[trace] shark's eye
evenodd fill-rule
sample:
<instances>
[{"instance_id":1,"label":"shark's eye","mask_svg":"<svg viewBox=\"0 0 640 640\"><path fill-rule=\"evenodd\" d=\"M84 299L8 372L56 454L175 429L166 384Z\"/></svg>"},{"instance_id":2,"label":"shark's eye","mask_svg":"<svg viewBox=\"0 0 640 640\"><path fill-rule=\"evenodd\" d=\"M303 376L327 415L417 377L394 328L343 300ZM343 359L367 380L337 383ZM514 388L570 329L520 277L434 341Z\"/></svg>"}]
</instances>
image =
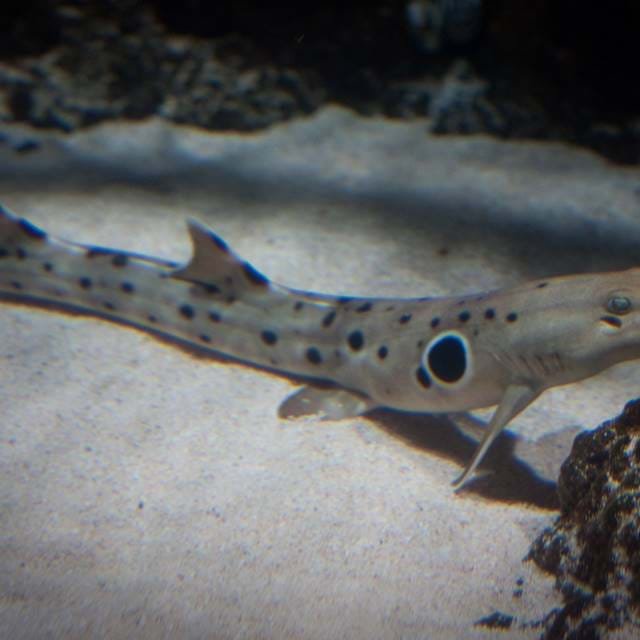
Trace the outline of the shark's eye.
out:
<instances>
[{"instance_id":1,"label":"shark's eye","mask_svg":"<svg viewBox=\"0 0 640 640\"><path fill-rule=\"evenodd\" d=\"M468 368L468 346L464 337L456 332L446 332L435 338L428 346L423 357L423 361L432 377L438 382L446 384L455 384L463 378Z\"/></svg>"},{"instance_id":2,"label":"shark's eye","mask_svg":"<svg viewBox=\"0 0 640 640\"><path fill-rule=\"evenodd\" d=\"M629 313L631 310L632 304L629 298L625 296L619 295L614 295L607 301L606 309L610 312L617 315L623 315Z\"/></svg>"}]
</instances>

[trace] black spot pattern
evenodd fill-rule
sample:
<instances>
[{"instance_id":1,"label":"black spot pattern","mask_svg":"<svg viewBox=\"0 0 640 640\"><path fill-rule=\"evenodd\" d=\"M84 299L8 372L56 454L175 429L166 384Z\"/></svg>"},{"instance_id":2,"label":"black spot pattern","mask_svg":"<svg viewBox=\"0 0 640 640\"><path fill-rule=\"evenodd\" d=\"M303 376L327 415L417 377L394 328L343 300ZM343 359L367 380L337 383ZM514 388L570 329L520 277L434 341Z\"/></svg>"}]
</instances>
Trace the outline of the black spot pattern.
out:
<instances>
[{"instance_id":1,"label":"black spot pattern","mask_svg":"<svg viewBox=\"0 0 640 640\"><path fill-rule=\"evenodd\" d=\"M21 290L23 288L21 283L17 281L12 281L11 284L12 287L17 290Z\"/></svg>"},{"instance_id":2,"label":"black spot pattern","mask_svg":"<svg viewBox=\"0 0 640 640\"><path fill-rule=\"evenodd\" d=\"M81 277L78 282L79 282L80 287L86 290L87 290L91 288L93 283L91 279L87 277Z\"/></svg>"},{"instance_id":3,"label":"black spot pattern","mask_svg":"<svg viewBox=\"0 0 640 640\"><path fill-rule=\"evenodd\" d=\"M202 342L209 343L211 342L211 337L206 334L201 334L199 337Z\"/></svg>"},{"instance_id":4,"label":"black spot pattern","mask_svg":"<svg viewBox=\"0 0 640 640\"><path fill-rule=\"evenodd\" d=\"M135 289L134 285L132 283L128 282L122 282L120 287L123 292L131 294L134 293Z\"/></svg>"},{"instance_id":5,"label":"black spot pattern","mask_svg":"<svg viewBox=\"0 0 640 640\"><path fill-rule=\"evenodd\" d=\"M107 249L102 247L91 247L86 250L85 257L88 259L92 259L96 257L112 255L114 250Z\"/></svg>"},{"instance_id":6,"label":"black spot pattern","mask_svg":"<svg viewBox=\"0 0 640 640\"><path fill-rule=\"evenodd\" d=\"M426 370L422 365L416 371L416 379L420 385L427 389L431 387L431 381L429 376Z\"/></svg>"},{"instance_id":7,"label":"black spot pattern","mask_svg":"<svg viewBox=\"0 0 640 640\"><path fill-rule=\"evenodd\" d=\"M278 340L278 337L276 333L270 330L265 330L261 332L261 337L264 343L270 346L272 346L276 344Z\"/></svg>"},{"instance_id":8,"label":"black spot pattern","mask_svg":"<svg viewBox=\"0 0 640 640\"><path fill-rule=\"evenodd\" d=\"M46 232L40 229L27 220L25 219L20 219L18 223L23 233L33 239L38 240L44 240L47 236Z\"/></svg>"},{"instance_id":9,"label":"black spot pattern","mask_svg":"<svg viewBox=\"0 0 640 640\"><path fill-rule=\"evenodd\" d=\"M256 286L264 287L268 286L269 281L264 275L259 272L249 263L245 262L242 267L245 276L249 282Z\"/></svg>"},{"instance_id":10,"label":"black spot pattern","mask_svg":"<svg viewBox=\"0 0 640 640\"><path fill-rule=\"evenodd\" d=\"M373 305L369 302L365 302L356 308L355 311L358 313L365 313L371 310Z\"/></svg>"},{"instance_id":11,"label":"black spot pattern","mask_svg":"<svg viewBox=\"0 0 640 640\"><path fill-rule=\"evenodd\" d=\"M22 260L26 258L27 257L27 253L26 252L23 248L19 247L16 252L18 259Z\"/></svg>"},{"instance_id":12,"label":"black spot pattern","mask_svg":"<svg viewBox=\"0 0 640 640\"><path fill-rule=\"evenodd\" d=\"M487 320L491 320L494 319L496 314L494 308L490 308L485 310L484 316Z\"/></svg>"},{"instance_id":13,"label":"black spot pattern","mask_svg":"<svg viewBox=\"0 0 640 640\"><path fill-rule=\"evenodd\" d=\"M103 307L108 310L112 311L115 310L115 306L110 302L108 301L104 301L103 303Z\"/></svg>"},{"instance_id":14,"label":"black spot pattern","mask_svg":"<svg viewBox=\"0 0 640 640\"><path fill-rule=\"evenodd\" d=\"M9 254L8 250L3 247L0 247L0 259L2 258L6 258Z\"/></svg>"},{"instance_id":15,"label":"black spot pattern","mask_svg":"<svg viewBox=\"0 0 640 640\"><path fill-rule=\"evenodd\" d=\"M438 327L441 321L439 317L435 317L431 319L430 327L434 329Z\"/></svg>"},{"instance_id":16,"label":"black spot pattern","mask_svg":"<svg viewBox=\"0 0 640 640\"><path fill-rule=\"evenodd\" d=\"M331 311L325 315L322 321L322 326L326 328L330 327L334 321L336 317L336 312L332 310L333 311Z\"/></svg>"},{"instance_id":17,"label":"black spot pattern","mask_svg":"<svg viewBox=\"0 0 640 640\"><path fill-rule=\"evenodd\" d=\"M358 351L363 347L364 343L364 336L361 330L353 330L348 336L347 340L349 345L354 351Z\"/></svg>"},{"instance_id":18,"label":"black spot pattern","mask_svg":"<svg viewBox=\"0 0 640 640\"><path fill-rule=\"evenodd\" d=\"M516 321L517 321L518 317L517 313L513 312L510 312L506 317L506 321L512 323Z\"/></svg>"},{"instance_id":19,"label":"black spot pattern","mask_svg":"<svg viewBox=\"0 0 640 640\"><path fill-rule=\"evenodd\" d=\"M151 323L157 323L158 321L157 317L155 315L151 314L147 316L148 321Z\"/></svg>"},{"instance_id":20,"label":"black spot pattern","mask_svg":"<svg viewBox=\"0 0 640 640\"><path fill-rule=\"evenodd\" d=\"M549 283L547 282L542 282L537 285L537 288L541 289L547 287Z\"/></svg>"},{"instance_id":21,"label":"black spot pattern","mask_svg":"<svg viewBox=\"0 0 640 640\"><path fill-rule=\"evenodd\" d=\"M182 316L187 319L192 320L195 315L195 311L193 307L188 304L184 304L179 307L179 311Z\"/></svg>"},{"instance_id":22,"label":"black spot pattern","mask_svg":"<svg viewBox=\"0 0 640 640\"><path fill-rule=\"evenodd\" d=\"M406 324L411 321L412 317L412 315L410 314L403 314L399 319L399 323L402 324Z\"/></svg>"},{"instance_id":23,"label":"black spot pattern","mask_svg":"<svg viewBox=\"0 0 640 640\"><path fill-rule=\"evenodd\" d=\"M388 348L384 345L383 345L379 347L377 354L379 358L379 359L383 360L387 357L388 353Z\"/></svg>"},{"instance_id":24,"label":"black spot pattern","mask_svg":"<svg viewBox=\"0 0 640 640\"><path fill-rule=\"evenodd\" d=\"M463 377L467 367L466 349L463 342L458 336L452 335L448 335L433 344L429 351L427 358L429 367L432 373L439 379L447 383L455 383Z\"/></svg>"},{"instance_id":25,"label":"black spot pattern","mask_svg":"<svg viewBox=\"0 0 640 640\"><path fill-rule=\"evenodd\" d=\"M47 263L43 263L42 267L44 271L49 272L51 272L53 269L53 265L49 262L45 262Z\"/></svg>"},{"instance_id":26,"label":"black spot pattern","mask_svg":"<svg viewBox=\"0 0 640 640\"><path fill-rule=\"evenodd\" d=\"M205 289L206 293L214 295L220 293L220 289L216 284L212 283L202 283L203 288Z\"/></svg>"},{"instance_id":27,"label":"black spot pattern","mask_svg":"<svg viewBox=\"0 0 640 640\"><path fill-rule=\"evenodd\" d=\"M294 311L300 311L304 307L304 303L301 301L297 301L294 306Z\"/></svg>"},{"instance_id":28,"label":"black spot pattern","mask_svg":"<svg viewBox=\"0 0 640 640\"><path fill-rule=\"evenodd\" d=\"M127 266L128 262L128 256L124 254L116 254L112 259L111 264L115 267L119 267L119 268Z\"/></svg>"},{"instance_id":29,"label":"black spot pattern","mask_svg":"<svg viewBox=\"0 0 640 640\"><path fill-rule=\"evenodd\" d=\"M471 317L471 313L469 311L465 310L458 315L458 318L460 322L465 323L469 321Z\"/></svg>"},{"instance_id":30,"label":"black spot pattern","mask_svg":"<svg viewBox=\"0 0 640 640\"><path fill-rule=\"evenodd\" d=\"M311 364L318 365L322 363L322 356L319 350L315 347L309 347L306 352L306 358Z\"/></svg>"},{"instance_id":31,"label":"black spot pattern","mask_svg":"<svg viewBox=\"0 0 640 640\"><path fill-rule=\"evenodd\" d=\"M221 318L220 314L214 311L210 311L209 314L209 318L212 322L217 323L221 322Z\"/></svg>"}]
</instances>

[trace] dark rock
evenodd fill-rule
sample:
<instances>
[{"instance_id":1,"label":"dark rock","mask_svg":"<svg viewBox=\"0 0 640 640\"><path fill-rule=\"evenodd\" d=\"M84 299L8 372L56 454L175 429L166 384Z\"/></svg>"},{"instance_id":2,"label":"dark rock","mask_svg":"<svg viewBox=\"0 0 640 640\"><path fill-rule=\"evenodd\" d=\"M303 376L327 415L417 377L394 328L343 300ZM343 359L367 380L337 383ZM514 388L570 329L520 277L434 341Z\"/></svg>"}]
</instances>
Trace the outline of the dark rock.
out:
<instances>
[{"instance_id":1,"label":"dark rock","mask_svg":"<svg viewBox=\"0 0 640 640\"><path fill-rule=\"evenodd\" d=\"M612 629L625 629L640 635L640 400L628 404L619 417L602 425L596 430L580 434L576 439L569 457L562 466L558 486L562 514L552 527L545 530L534 543L528 556L542 569L556 575L556 585L563 595L564 606L552 614L546 624L545 638L598 637Z\"/></svg>"}]
</instances>

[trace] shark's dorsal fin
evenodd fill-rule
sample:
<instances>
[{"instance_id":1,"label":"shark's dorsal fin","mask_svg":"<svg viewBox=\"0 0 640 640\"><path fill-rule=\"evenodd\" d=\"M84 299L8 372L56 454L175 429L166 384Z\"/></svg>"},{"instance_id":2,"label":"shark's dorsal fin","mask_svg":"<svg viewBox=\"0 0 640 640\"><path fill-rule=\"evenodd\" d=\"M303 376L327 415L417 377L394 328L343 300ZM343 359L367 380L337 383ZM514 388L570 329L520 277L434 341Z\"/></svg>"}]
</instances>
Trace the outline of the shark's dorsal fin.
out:
<instances>
[{"instance_id":1,"label":"shark's dorsal fin","mask_svg":"<svg viewBox=\"0 0 640 640\"><path fill-rule=\"evenodd\" d=\"M249 263L245 261L232 251L225 241L204 225L195 219L188 219L187 224L193 247L193 253L190 260L186 265L171 272L170 277L191 282L203 286L210 294L221 293L228 295L240 295L249 291L253 294L267 293L271 287L269 280Z\"/></svg>"}]
</instances>

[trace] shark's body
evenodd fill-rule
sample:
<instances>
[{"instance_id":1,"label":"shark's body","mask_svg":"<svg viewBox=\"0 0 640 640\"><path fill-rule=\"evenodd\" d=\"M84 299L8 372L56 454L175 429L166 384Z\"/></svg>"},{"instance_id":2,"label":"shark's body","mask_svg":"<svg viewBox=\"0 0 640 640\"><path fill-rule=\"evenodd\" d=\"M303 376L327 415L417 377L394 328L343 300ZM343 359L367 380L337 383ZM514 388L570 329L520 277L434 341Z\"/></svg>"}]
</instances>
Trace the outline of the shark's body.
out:
<instances>
[{"instance_id":1,"label":"shark's body","mask_svg":"<svg viewBox=\"0 0 640 640\"><path fill-rule=\"evenodd\" d=\"M547 388L586 378L616 363L640 357L640 270L559 277L476 295L413 299L336 297L293 290L274 283L236 256L220 238L195 220L187 223L195 251L186 266L118 250L82 245L58 239L0 207L0 292L92 311L170 335L208 349L272 369L331 383L335 386L307 386L286 400L279 411L285 417L316 413L335 418L359 414L378 406L421 412L458 412L498 404L498 408L474 457L457 484L469 478L493 440L507 423Z\"/></svg>"}]
</instances>

